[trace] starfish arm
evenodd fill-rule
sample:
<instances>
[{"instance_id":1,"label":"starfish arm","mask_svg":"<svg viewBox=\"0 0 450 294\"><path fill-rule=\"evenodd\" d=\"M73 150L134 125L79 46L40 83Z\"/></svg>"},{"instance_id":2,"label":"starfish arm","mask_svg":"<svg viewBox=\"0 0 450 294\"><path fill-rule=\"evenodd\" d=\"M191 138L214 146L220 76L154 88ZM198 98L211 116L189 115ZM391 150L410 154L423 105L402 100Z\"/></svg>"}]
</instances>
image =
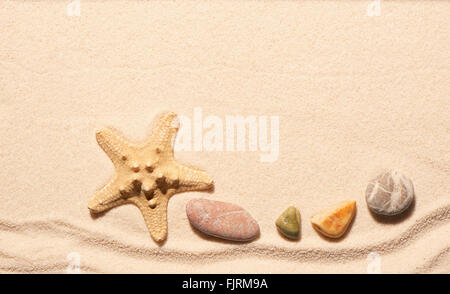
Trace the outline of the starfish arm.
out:
<instances>
[{"instance_id":1,"label":"starfish arm","mask_svg":"<svg viewBox=\"0 0 450 294\"><path fill-rule=\"evenodd\" d=\"M116 179L111 182L95 193L95 194L88 204L88 208L95 213L99 213L120 205L126 203L126 200L122 196L119 189L119 185L117 179Z\"/></svg>"},{"instance_id":2,"label":"starfish arm","mask_svg":"<svg viewBox=\"0 0 450 294\"><path fill-rule=\"evenodd\" d=\"M167 217L168 197L162 196L158 192L158 195L155 195L155 199L157 199L157 205L153 208L149 207L149 202L143 197L134 197L129 200L138 207L142 214L144 218L147 227L149 231L151 236L156 242L160 242L164 241L167 237Z\"/></svg>"},{"instance_id":3,"label":"starfish arm","mask_svg":"<svg viewBox=\"0 0 450 294\"><path fill-rule=\"evenodd\" d=\"M105 152L109 157L115 166L117 166L132 153L134 148L122 137L119 132L111 128L102 128L96 132L96 138L99 145Z\"/></svg>"},{"instance_id":4,"label":"starfish arm","mask_svg":"<svg viewBox=\"0 0 450 294\"><path fill-rule=\"evenodd\" d=\"M150 139L146 145L146 147L154 148L158 148L159 152L167 152L173 155L173 142L176 134L179 128L179 122L176 114L172 112L166 112L161 115L157 121L156 125Z\"/></svg>"},{"instance_id":5,"label":"starfish arm","mask_svg":"<svg viewBox=\"0 0 450 294\"><path fill-rule=\"evenodd\" d=\"M214 186L213 179L204 171L195 167L188 166L177 163L175 163L178 170L178 174L179 186L176 190L176 192L199 191L211 190Z\"/></svg>"}]
</instances>

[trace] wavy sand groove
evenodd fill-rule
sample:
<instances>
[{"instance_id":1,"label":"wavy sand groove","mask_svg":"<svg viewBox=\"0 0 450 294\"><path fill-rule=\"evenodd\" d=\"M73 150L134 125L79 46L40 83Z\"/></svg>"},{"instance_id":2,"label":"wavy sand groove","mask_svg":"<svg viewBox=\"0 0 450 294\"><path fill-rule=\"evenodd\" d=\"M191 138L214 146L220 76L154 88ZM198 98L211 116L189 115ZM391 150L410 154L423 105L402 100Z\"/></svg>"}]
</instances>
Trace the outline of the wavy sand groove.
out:
<instances>
[{"instance_id":1,"label":"wavy sand groove","mask_svg":"<svg viewBox=\"0 0 450 294\"><path fill-rule=\"evenodd\" d=\"M0 270L6 272L25 273L23 274L29 273L33 273L56 272L65 272L67 268L67 263L51 263L47 264L36 265L34 264L22 265L19 267L10 266L6 266L0 265ZM82 265L80 268L80 272L91 273L101 273L94 268Z\"/></svg>"},{"instance_id":2,"label":"wavy sand groove","mask_svg":"<svg viewBox=\"0 0 450 294\"><path fill-rule=\"evenodd\" d=\"M377 244L354 248L334 249L323 249L319 248L297 249L278 247L267 245L256 245L246 244L225 249L200 252L173 250L162 248L145 248L133 246L87 230L62 221L54 221L50 223L41 221L34 221L17 224L0 220L0 231L23 232L37 227L42 231L47 231L59 235L70 235L89 245L108 249L132 257L155 259L160 261L183 262L214 262L236 258L256 256L260 257L282 259L299 262L315 261L326 262L339 262L366 258L370 252L376 252L380 254L388 254L408 246L425 233L440 225L447 223L450 219L450 204L437 209L419 219L405 231L394 238ZM31 266L31 261L25 260L19 263L24 263L21 268L5 267L0 267L0 269L11 271L40 271L50 269L60 268L62 265L55 264L51 266ZM425 272L437 264L450 250L447 248L418 268L418 272ZM4 253L0 253L0 257L15 258ZM86 270L97 271L94 269L86 268Z\"/></svg>"},{"instance_id":3,"label":"wavy sand groove","mask_svg":"<svg viewBox=\"0 0 450 294\"><path fill-rule=\"evenodd\" d=\"M441 264L446 257L450 254L450 247L446 247L437 254L427 261L427 262L420 266L415 269L417 270L413 273L426 273L430 272L433 268Z\"/></svg>"}]
</instances>

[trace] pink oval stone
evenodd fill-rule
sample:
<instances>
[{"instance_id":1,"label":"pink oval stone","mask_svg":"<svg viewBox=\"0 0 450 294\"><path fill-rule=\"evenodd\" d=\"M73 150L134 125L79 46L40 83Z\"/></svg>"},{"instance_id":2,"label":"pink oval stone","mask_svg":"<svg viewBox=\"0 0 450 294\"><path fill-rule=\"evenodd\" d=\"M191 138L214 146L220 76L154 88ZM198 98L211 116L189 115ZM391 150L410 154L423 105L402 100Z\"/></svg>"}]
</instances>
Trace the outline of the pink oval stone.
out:
<instances>
[{"instance_id":1,"label":"pink oval stone","mask_svg":"<svg viewBox=\"0 0 450 294\"><path fill-rule=\"evenodd\" d=\"M236 241L249 241L257 237L259 233L259 226L249 213L239 206L229 203L204 199L194 199L189 201L186 207L186 214L192 226L204 233L210 235L220 238Z\"/></svg>"}]
</instances>

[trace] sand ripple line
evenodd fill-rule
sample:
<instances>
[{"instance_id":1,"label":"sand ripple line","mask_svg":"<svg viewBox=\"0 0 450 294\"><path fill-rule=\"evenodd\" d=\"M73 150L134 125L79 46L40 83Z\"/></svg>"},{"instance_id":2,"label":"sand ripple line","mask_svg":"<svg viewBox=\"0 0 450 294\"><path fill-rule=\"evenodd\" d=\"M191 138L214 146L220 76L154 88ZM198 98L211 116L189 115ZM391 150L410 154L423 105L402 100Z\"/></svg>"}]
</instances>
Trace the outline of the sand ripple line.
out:
<instances>
[{"instance_id":1,"label":"sand ripple line","mask_svg":"<svg viewBox=\"0 0 450 294\"><path fill-rule=\"evenodd\" d=\"M337 262L366 258L369 253L374 252L381 254L388 254L407 246L433 228L450 220L450 204L437 209L419 219L405 231L392 239L373 245L359 247L335 249L310 248L302 249L293 249L267 245L247 244L236 246L236 244L230 243L233 247L223 249L198 252L160 248L146 248L135 246L118 241L107 236L76 227L72 224L61 221L55 221L51 223L40 221L27 222L22 224L14 224L4 221L0 221L0 230L7 231L25 231L36 227L54 233L73 236L90 245L108 249L115 252L131 257L164 261L191 263L220 261L246 257L274 258L300 262L310 261Z\"/></svg>"},{"instance_id":2,"label":"sand ripple line","mask_svg":"<svg viewBox=\"0 0 450 294\"><path fill-rule=\"evenodd\" d=\"M10 266L0 265L0 271L8 272L13 273L61 273L66 271L67 267L67 263L55 263L53 264L44 264L32 265L24 266L26 265L16 266ZM99 273L101 272L93 268L84 266L80 266L80 273Z\"/></svg>"},{"instance_id":3,"label":"sand ripple line","mask_svg":"<svg viewBox=\"0 0 450 294\"><path fill-rule=\"evenodd\" d=\"M417 267L415 272L413 273L425 273L429 272L435 267L441 264L442 264L444 258L445 259L450 253L450 247L447 247L442 250L437 254L426 262L426 263L421 266Z\"/></svg>"},{"instance_id":4,"label":"sand ripple line","mask_svg":"<svg viewBox=\"0 0 450 294\"><path fill-rule=\"evenodd\" d=\"M8 254L0 250L0 257L8 260L12 260L15 265L10 265L0 264L0 272L23 273L52 273L65 272L68 266L67 262L55 263L47 263L45 264L36 262L31 259L14 255ZM88 266L83 265L79 267L81 272L97 273L101 272L96 269Z\"/></svg>"}]
</instances>

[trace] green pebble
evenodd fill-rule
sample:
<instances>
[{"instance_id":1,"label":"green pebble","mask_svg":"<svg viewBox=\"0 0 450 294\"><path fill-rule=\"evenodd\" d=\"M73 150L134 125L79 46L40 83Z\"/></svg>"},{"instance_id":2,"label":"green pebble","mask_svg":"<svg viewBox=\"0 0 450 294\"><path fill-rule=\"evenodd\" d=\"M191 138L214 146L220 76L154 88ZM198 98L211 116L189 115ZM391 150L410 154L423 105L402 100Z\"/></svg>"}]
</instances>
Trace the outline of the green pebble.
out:
<instances>
[{"instance_id":1,"label":"green pebble","mask_svg":"<svg viewBox=\"0 0 450 294\"><path fill-rule=\"evenodd\" d=\"M300 234L300 211L293 206L290 206L280 215L276 221L276 225L278 229L282 234L288 238L293 239L298 239Z\"/></svg>"}]
</instances>

